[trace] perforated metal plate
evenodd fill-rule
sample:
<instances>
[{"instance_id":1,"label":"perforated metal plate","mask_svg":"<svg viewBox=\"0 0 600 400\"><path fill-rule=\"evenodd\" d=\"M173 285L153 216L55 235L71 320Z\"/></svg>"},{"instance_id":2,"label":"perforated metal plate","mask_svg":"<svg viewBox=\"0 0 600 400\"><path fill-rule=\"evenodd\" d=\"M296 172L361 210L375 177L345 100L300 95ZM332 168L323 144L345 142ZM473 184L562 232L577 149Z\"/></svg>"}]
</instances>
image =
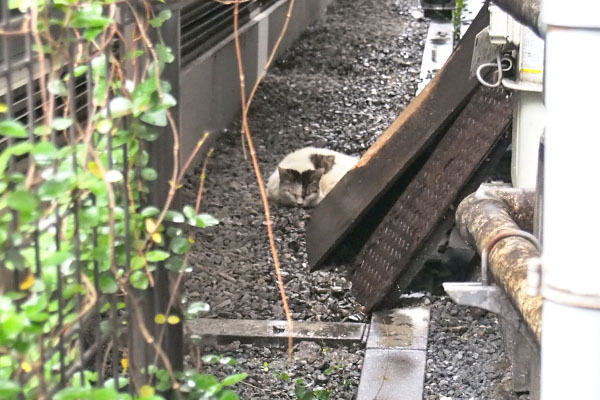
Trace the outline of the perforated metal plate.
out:
<instances>
[{"instance_id":1,"label":"perforated metal plate","mask_svg":"<svg viewBox=\"0 0 600 400\"><path fill-rule=\"evenodd\" d=\"M369 239L356 259L352 278L353 286L352 290L357 299L369 310L380 302L403 272L411 258L431 232L452 202L500 137L506 126L510 123L512 107L509 93L500 88L494 89L479 87L456 119L433 149L430 155L399 197Z\"/></svg>"}]
</instances>

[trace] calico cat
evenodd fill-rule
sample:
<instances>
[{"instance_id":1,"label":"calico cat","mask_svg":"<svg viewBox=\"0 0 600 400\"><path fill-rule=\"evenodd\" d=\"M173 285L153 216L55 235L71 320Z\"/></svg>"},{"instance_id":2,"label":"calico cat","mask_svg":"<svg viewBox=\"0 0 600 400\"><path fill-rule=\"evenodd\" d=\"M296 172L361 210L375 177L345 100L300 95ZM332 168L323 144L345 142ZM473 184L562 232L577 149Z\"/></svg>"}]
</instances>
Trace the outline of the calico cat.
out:
<instances>
[{"instance_id":1,"label":"calico cat","mask_svg":"<svg viewBox=\"0 0 600 400\"><path fill-rule=\"evenodd\" d=\"M276 201L281 204L289 206L295 206L307 208L316 206L357 162L358 158L327 149L321 148L307 147L295 151L289 154L282 159L277 168L268 179L267 192L269 199Z\"/></svg>"}]
</instances>

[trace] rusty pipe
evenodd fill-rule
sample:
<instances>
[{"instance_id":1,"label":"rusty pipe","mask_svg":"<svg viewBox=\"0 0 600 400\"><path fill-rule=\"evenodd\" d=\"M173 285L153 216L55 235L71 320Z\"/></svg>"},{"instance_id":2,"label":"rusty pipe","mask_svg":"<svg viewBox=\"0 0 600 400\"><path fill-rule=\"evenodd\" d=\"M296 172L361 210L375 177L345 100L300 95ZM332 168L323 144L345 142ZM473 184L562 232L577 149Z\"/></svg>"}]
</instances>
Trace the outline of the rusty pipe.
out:
<instances>
[{"instance_id":1,"label":"rusty pipe","mask_svg":"<svg viewBox=\"0 0 600 400\"><path fill-rule=\"evenodd\" d=\"M532 297L528 295L527 272L529 259L540 256L540 252L532 242L526 238L512 235L499 239L505 232L519 230L531 232L532 228L535 199L535 191L531 189L517 189L507 186L503 186L484 184L474 193L470 195L461 202L456 211L456 223L462 237L481 254L487 248L489 252L488 257L489 269L495 279L504 289L536 337L539 342L541 334L541 310L542 300L540 296Z\"/></svg>"}]
</instances>

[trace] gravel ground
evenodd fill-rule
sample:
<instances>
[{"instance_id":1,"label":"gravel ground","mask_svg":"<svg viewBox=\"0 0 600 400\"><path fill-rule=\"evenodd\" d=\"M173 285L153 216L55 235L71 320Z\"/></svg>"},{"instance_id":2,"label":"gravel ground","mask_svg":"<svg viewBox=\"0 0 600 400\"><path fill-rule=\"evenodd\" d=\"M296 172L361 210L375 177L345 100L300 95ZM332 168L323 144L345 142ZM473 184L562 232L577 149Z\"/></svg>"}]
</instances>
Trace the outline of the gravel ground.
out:
<instances>
[{"instance_id":1,"label":"gravel ground","mask_svg":"<svg viewBox=\"0 0 600 400\"><path fill-rule=\"evenodd\" d=\"M323 347L316 343L306 341L295 344L294 362L289 364L287 349L279 347L267 347L247 345L241 345L237 342L215 348L202 348L202 355L212 354L236 359L238 364L231 366L218 363L203 364L204 371L213 374L221 379L227 375L243 372L250 374L247 378L235 387L241 399L297 399L295 388L298 379L302 379L302 385L309 391L327 391L331 400L348 400L353 399L358 387L364 351L358 345L332 348Z\"/></svg>"},{"instance_id":2,"label":"gravel ground","mask_svg":"<svg viewBox=\"0 0 600 400\"><path fill-rule=\"evenodd\" d=\"M257 94L249 119L264 179L268 177L280 159L291 151L307 145L321 146L355 155L361 155L389 125L409 102L416 91L427 22L413 17L417 0L337 0L322 21L309 29L272 69ZM284 319L269 249L262 207L251 164L243 159L237 121L230 131L223 132L208 167L202 210L220 218L219 226L194 232L196 242L189 258L193 271L186 280L184 297L189 301L205 301L211 305L210 318ZM432 308L424 399L527 399L510 394L508 364L503 349L496 316L453 304L448 298L425 295ZM238 386L242 399L293 399L294 381L304 377L307 386L333 390L330 399L349 399L355 396L363 353L359 348L324 349L315 344L299 343L297 347L296 362L288 366L285 349L234 344L216 349L202 349L203 354L215 353L232 356L240 360L237 366L204 365L204 369L220 376L238 371L250 372L250 377ZM305 249L305 224L310 215L306 210L282 208L272 205L273 223L288 296L294 320L363 321L360 306L350 294L350 286L343 267L309 274ZM200 169L196 169L186 180L184 188L187 203L192 205L200 179ZM289 375L289 380L282 379L282 371Z\"/></svg>"},{"instance_id":3,"label":"gravel ground","mask_svg":"<svg viewBox=\"0 0 600 400\"><path fill-rule=\"evenodd\" d=\"M431 319L428 344L426 374L424 390L424 399L429 400L471 399L520 400L530 399L526 393L518 395L510 391L511 383L510 364L504 352L500 326L496 315L476 308L457 306L448 296L434 297L431 306Z\"/></svg>"},{"instance_id":4,"label":"gravel ground","mask_svg":"<svg viewBox=\"0 0 600 400\"><path fill-rule=\"evenodd\" d=\"M385 1L377 0L337 0L323 21L307 30L294 47L274 66L257 94L249 120L265 180L283 156L293 150L307 145L324 146L355 155L362 154L389 125L412 98L416 90L424 38L428 24L410 17L412 0ZM196 245L190 257L194 272L186 282L187 299L206 301L213 307L210 316L219 318L280 319L284 317L273 271L259 195L250 162L243 160L238 123L220 139L208 169L202 209L220 219L221 223L216 229L196 231ZM273 205L273 221L288 294L295 319L333 321L362 319L358 305L351 295L344 271L334 270L309 274L307 269L304 226L309 214L306 210L282 208ZM201 171L196 171L186 182L187 204L193 203Z\"/></svg>"}]
</instances>

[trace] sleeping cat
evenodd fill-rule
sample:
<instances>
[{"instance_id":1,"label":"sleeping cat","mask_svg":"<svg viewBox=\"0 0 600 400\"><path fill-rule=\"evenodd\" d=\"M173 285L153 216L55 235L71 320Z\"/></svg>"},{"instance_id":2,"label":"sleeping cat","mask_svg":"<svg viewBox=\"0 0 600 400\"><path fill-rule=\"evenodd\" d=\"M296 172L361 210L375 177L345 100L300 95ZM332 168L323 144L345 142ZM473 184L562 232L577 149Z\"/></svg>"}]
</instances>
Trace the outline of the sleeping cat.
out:
<instances>
[{"instance_id":1,"label":"sleeping cat","mask_svg":"<svg viewBox=\"0 0 600 400\"><path fill-rule=\"evenodd\" d=\"M347 155L327 149L321 148L306 147L295 151L285 156L268 179L267 192L269 199L274 200L284 205L303 207L307 208L316 206L357 162L358 158Z\"/></svg>"}]
</instances>

